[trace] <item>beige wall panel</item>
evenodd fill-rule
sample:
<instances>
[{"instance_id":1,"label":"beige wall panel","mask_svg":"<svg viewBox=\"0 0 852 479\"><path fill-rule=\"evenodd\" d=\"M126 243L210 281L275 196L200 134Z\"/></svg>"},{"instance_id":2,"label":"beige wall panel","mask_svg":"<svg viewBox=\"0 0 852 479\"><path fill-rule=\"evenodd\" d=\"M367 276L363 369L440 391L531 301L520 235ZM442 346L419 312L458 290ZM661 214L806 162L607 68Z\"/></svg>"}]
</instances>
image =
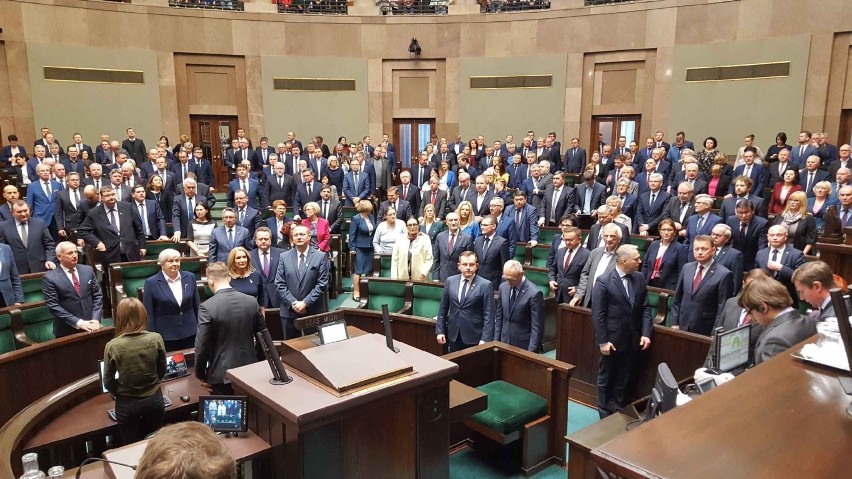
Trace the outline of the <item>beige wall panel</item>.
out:
<instances>
[{"instance_id":1,"label":"beige wall panel","mask_svg":"<svg viewBox=\"0 0 852 479\"><path fill-rule=\"evenodd\" d=\"M518 139L530 129L542 134L552 130L558 130L564 121L565 109L565 94L566 56L551 55L501 58L466 58L461 61L459 80L460 88L460 116L461 134L467 139L482 134L489 140L502 139L508 134L512 134ZM470 76L539 75L552 74L552 86L548 88L491 89L470 89Z\"/></svg>"},{"instance_id":2,"label":"beige wall panel","mask_svg":"<svg viewBox=\"0 0 852 479\"><path fill-rule=\"evenodd\" d=\"M100 134L108 134L115 139L125 138L126 127L133 127L137 135L151 145L162 133L157 57L154 51L119 49L104 49L52 44L32 43L27 46L32 100L36 124L50 127L62 144L67 143L74 132L81 132L88 143L95 144ZM43 66L52 66L128 70L139 70L144 72L144 84L114 84L49 81L44 80Z\"/></svg>"},{"instance_id":3,"label":"beige wall panel","mask_svg":"<svg viewBox=\"0 0 852 479\"><path fill-rule=\"evenodd\" d=\"M688 138L698 143L708 136L716 136L721 151L727 154L735 154L746 134L756 134L756 144L765 149L774 142L775 134L784 130L792 139L801 127L810 41L809 35L764 40L674 47L672 66L672 97L671 122L672 128L685 131ZM791 61L790 76L786 78L690 83L685 82L686 69L692 67L705 67L748 64L780 61ZM674 131L666 131L668 137L673 137Z\"/></svg>"},{"instance_id":4,"label":"beige wall panel","mask_svg":"<svg viewBox=\"0 0 852 479\"><path fill-rule=\"evenodd\" d=\"M338 136L345 135L352 142L366 134L368 96L367 63L364 59L352 58L322 57L300 58L277 56L262 56L261 63L265 134L269 137L271 142L286 139L286 131L294 131L303 142L314 135L321 135L327 144L333 146ZM323 92L273 91L273 78L293 78L336 78L355 79L356 91Z\"/></svg>"}]
</instances>

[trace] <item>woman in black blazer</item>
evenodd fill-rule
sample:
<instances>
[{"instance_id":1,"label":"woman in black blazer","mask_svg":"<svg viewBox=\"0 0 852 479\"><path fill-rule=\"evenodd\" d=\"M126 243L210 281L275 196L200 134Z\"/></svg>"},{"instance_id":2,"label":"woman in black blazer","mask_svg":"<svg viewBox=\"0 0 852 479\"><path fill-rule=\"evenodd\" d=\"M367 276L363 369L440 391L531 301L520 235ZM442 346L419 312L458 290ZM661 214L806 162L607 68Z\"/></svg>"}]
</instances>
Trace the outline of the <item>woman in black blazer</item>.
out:
<instances>
[{"instance_id":1,"label":"woman in black blazer","mask_svg":"<svg viewBox=\"0 0 852 479\"><path fill-rule=\"evenodd\" d=\"M675 290L677 285L681 270L687 261L688 248L682 244L676 241L677 235L673 220L665 219L659 223L659 231L661 239L653 241L646 252L643 262L642 270L647 284L654 287L671 290ZM666 248L660 256L659 252L662 246Z\"/></svg>"},{"instance_id":2,"label":"woman in black blazer","mask_svg":"<svg viewBox=\"0 0 852 479\"><path fill-rule=\"evenodd\" d=\"M707 179L708 189L708 194L713 197L724 197L727 193L731 183L731 177L722 173L723 169L721 165L716 164L711 167L711 176ZM716 181L714 189L713 181Z\"/></svg>"},{"instance_id":3,"label":"woman in black blazer","mask_svg":"<svg viewBox=\"0 0 852 479\"><path fill-rule=\"evenodd\" d=\"M807 197L803 191L797 191L789 195L786 205L783 211L775 217L774 225L783 225L787 228L788 234L787 244L801 251L806 255L810 255L817 239L817 226L814 217L809 213L807 213Z\"/></svg>"}]
</instances>

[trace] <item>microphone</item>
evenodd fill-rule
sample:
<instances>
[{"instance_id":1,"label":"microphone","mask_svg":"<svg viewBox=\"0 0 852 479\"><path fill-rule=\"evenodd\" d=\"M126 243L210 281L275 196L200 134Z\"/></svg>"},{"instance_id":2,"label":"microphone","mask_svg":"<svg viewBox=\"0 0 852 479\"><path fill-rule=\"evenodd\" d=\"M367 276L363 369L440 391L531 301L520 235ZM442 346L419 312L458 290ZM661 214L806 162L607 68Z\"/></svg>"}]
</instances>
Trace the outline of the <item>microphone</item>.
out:
<instances>
[{"instance_id":1,"label":"microphone","mask_svg":"<svg viewBox=\"0 0 852 479\"><path fill-rule=\"evenodd\" d=\"M122 466L127 467L135 471L137 469L137 465L131 465L118 462L95 457L91 457L84 460L80 465L75 476L75 479L80 479L83 470L83 466L89 463L96 462L103 462Z\"/></svg>"}]
</instances>

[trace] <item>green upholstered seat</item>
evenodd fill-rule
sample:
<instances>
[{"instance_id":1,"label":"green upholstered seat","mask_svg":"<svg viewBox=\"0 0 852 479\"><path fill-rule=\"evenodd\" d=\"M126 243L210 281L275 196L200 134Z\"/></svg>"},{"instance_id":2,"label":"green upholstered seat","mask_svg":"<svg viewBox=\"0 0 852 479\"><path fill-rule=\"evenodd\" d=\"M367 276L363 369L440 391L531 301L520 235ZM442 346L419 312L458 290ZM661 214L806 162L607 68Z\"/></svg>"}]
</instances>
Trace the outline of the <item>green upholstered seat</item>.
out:
<instances>
[{"instance_id":1,"label":"green upholstered seat","mask_svg":"<svg viewBox=\"0 0 852 479\"><path fill-rule=\"evenodd\" d=\"M342 210L343 218L346 219L350 219L354 217L357 213L357 209L354 207L343 207Z\"/></svg>"},{"instance_id":2,"label":"green upholstered seat","mask_svg":"<svg viewBox=\"0 0 852 479\"><path fill-rule=\"evenodd\" d=\"M144 265L132 266L121 265L121 284L123 285L124 293L129 297L138 298L137 290L144 287L144 284L147 279L161 271L159 264L148 264ZM184 262L181 262L181 269L184 269Z\"/></svg>"},{"instance_id":3,"label":"green upholstered seat","mask_svg":"<svg viewBox=\"0 0 852 479\"><path fill-rule=\"evenodd\" d=\"M2 354L16 350L14 336L11 325L11 316L6 312L5 314L0 314L0 354Z\"/></svg>"},{"instance_id":4,"label":"green upholstered seat","mask_svg":"<svg viewBox=\"0 0 852 479\"><path fill-rule=\"evenodd\" d=\"M25 335L32 341L38 343L44 342L55 339L53 329L54 317L45 304L38 307L28 308L21 311L21 317Z\"/></svg>"},{"instance_id":5,"label":"green upholstered seat","mask_svg":"<svg viewBox=\"0 0 852 479\"><path fill-rule=\"evenodd\" d=\"M526 279L527 279L536 285L541 291L544 297L548 297L551 293L549 285L549 280L548 275L546 271L542 271L532 270L528 268L524 270Z\"/></svg>"},{"instance_id":6,"label":"green upholstered seat","mask_svg":"<svg viewBox=\"0 0 852 479\"><path fill-rule=\"evenodd\" d=\"M368 300L366 309L377 311L381 311L382 305L387 304L389 312L393 313L402 310L405 306L405 294L406 286L405 282L397 282L369 281L367 285L368 293Z\"/></svg>"},{"instance_id":7,"label":"green upholstered seat","mask_svg":"<svg viewBox=\"0 0 852 479\"><path fill-rule=\"evenodd\" d=\"M526 424L545 415L547 411L547 401L540 396L502 380L498 380L475 388L487 395L488 403L487 409L471 416L472 420L485 426L503 435L508 435L521 429Z\"/></svg>"},{"instance_id":8,"label":"green upholstered seat","mask_svg":"<svg viewBox=\"0 0 852 479\"><path fill-rule=\"evenodd\" d=\"M413 290L412 315L427 318L432 318L437 317L444 289L443 285L439 284L433 286L418 284L414 284Z\"/></svg>"},{"instance_id":9,"label":"green upholstered seat","mask_svg":"<svg viewBox=\"0 0 852 479\"><path fill-rule=\"evenodd\" d=\"M721 197L714 197L713 200L713 204L712 208L717 209L717 210L722 208L721 207L724 201L724 196L719 196Z\"/></svg>"},{"instance_id":10,"label":"green upholstered seat","mask_svg":"<svg viewBox=\"0 0 852 479\"><path fill-rule=\"evenodd\" d=\"M554 238L560 235L560 230L556 229L549 229L541 228L539 232L539 244L547 245L551 245Z\"/></svg>"},{"instance_id":11,"label":"green upholstered seat","mask_svg":"<svg viewBox=\"0 0 852 479\"><path fill-rule=\"evenodd\" d=\"M39 277L24 279L21 280L24 297L24 303L38 302L44 300L44 295L42 283L43 274L38 276Z\"/></svg>"},{"instance_id":12,"label":"green upholstered seat","mask_svg":"<svg viewBox=\"0 0 852 479\"><path fill-rule=\"evenodd\" d=\"M651 315L652 321L655 319L658 313L658 309L660 294L654 291L648 290L648 302L651 309Z\"/></svg>"},{"instance_id":13,"label":"green upholstered seat","mask_svg":"<svg viewBox=\"0 0 852 479\"><path fill-rule=\"evenodd\" d=\"M631 237L631 244L636 245L641 258L644 258L646 252L650 244L650 243L646 238L638 237Z\"/></svg>"},{"instance_id":14,"label":"green upholstered seat","mask_svg":"<svg viewBox=\"0 0 852 479\"><path fill-rule=\"evenodd\" d=\"M525 255L527 250L527 246L517 245L516 247L515 254L513 259L523 264L525 263Z\"/></svg>"},{"instance_id":15,"label":"green upholstered seat","mask_svg":"<svg viewBox=\"0 0 852 479\"><path fill-rule=\"evenodd\" d=\"M392 255L380 255L380 277L387 278L391 278L391 263Z\"/></svg>"},{"instance_id":16,"label":"green upholstered seat","mask_svg":"<svg viewBox=\"0 0 852 479\"><path fill-rule=\"evenodd\" d=\"M177 245L172 242L148 242L146 246L146 254L143 260L154 260L158 259L158 256L163 250L171 248L171 249L175 249Z\"/></svg>"},{"instance_id":17,"label":"green upholstered seat","mask_svg":"<svg viewBox=\"0 0 852 479\"><path fill-rule=\"evenodd\" d=\"M546 247L540 247L532 248L530 266L538 268L547 268L547 259L549 252L549 245Z\"/></svg>"}]
</instances>

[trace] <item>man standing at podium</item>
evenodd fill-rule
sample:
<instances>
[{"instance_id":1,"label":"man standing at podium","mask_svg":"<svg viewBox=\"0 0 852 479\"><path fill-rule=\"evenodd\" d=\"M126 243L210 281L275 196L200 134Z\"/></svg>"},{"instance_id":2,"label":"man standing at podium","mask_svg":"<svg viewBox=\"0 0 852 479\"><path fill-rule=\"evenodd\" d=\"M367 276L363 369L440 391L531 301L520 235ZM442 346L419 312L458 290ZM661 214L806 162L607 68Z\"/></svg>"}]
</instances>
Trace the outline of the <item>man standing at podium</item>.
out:
<instances>
[{"instance_id":1,"label":"man standing at podium","mask_svg":"<svg viewBox=\"0 0 852 479\"><path fill-rule=\"evenodd\" d=\"M327 312L327 305L323 296L327 289L329 278L329 262L326 254L315 248L310 248L310 235L307 227L300 225L292 228L291 233L294 241L295 247L281 254L275 280L278 292L281 299L280 316L286 339L298 337L303 334L293 326L296 318ZM305 334L311 334L306 329Z\"/></svg>"},{"instance_id":2,"label":"man standing at podium","mask_svg":"<svg viewBox=\"0 0 852 479\"><path fill-rule=\"evenodd\" d=\"M465 251L460 255L458 266L461 274L447 278L436 323L437 343L449 345L450 352L457 351L493 340L494 331L495 305L491 281L475 274L478 267L476 255L471 251Z\"/></svg>"}]
</instances>

